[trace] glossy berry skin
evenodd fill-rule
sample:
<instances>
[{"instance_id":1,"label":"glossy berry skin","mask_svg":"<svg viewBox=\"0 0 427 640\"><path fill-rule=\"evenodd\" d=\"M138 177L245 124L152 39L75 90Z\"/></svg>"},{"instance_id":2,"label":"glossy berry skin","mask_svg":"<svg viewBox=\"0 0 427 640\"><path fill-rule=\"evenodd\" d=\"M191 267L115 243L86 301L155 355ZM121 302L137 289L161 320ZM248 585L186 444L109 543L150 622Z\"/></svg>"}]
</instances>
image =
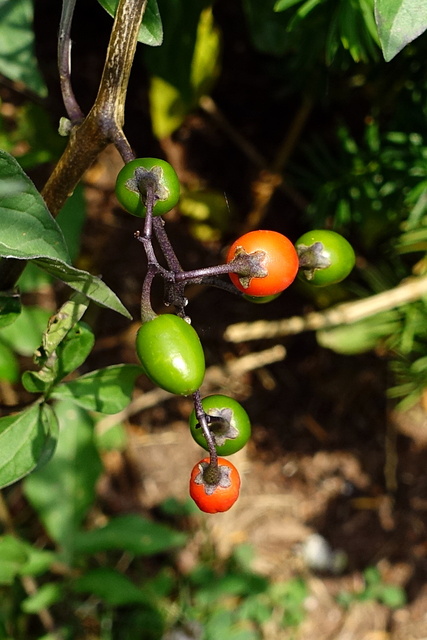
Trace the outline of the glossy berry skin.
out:
<instances>
[{"instance_id":1,"label":"glossy berry skin","mask_svg":"<svg viewBox=\"0 0 427 640\"><path fill-rule=\"evenodd\" d=\"M205 362L203 350L197 333L191 325L181 318L172 314L162 314L142 324L136 335L136 351L144 371L154 384L174 394L181 395L189 395L195 392L202 383L205 371Z\"/></svg>"},{"instance_id":2,"label":"glossy berry skin","mask_svg":"<svg viewBox=\"0 0 427 640\"><path fill-rule=\"evenodd\" d=\"M122 207L131 214L140 217L145 217L146 213L144 198L140 197L137 185L137 179L142 180L142 186L144 181L157 183L156 200L153 209L153 215L161 215L170 211L178 202L180 195L180 185L178 177L172 166L166 161L155 158L138 158L129 162L122 168L117 177L115 190L117 199Z\"/></svg>"},{"instance_id":3,"label":"glossy berry skin","mask_svg":"<svg viewBox=\"0 0 427 640\"><path fill-rule=\"evenodd\" d=\"M277 232L268 230L258 230L247 233L234 242L227 253L226 262L231 262L235 256L242 252L249 254L257 252L263 252L260 262L262 267L266 272L265 277L246 278L230 272L230 279L237 288L244 293L251 296L271 296L279 293L288 287L294 280L297 274L299 265L298 258L295 248L287 237Z\"/></svg>"},{"instance_id":4,"label":"glossy berry skin","mask_svg":"<svg viewBox=\"0 0 427 640\"><path fill-rule=\"evenodd\" d=\"M242 406L234 399L224 395L218 394L205 397L202 400L202 405L204 410L208 417L215 418L222 418L222 420L214 420L207 424L214 438L217 453L222 456L230 455L238 451L243 448L249 439L251 434L251 424L248 415ZM208 445L202 430L198 425L197 419L194 409L189 418L190 429L193 439L204 449L209 450Z\"/></svg>"},{"instance_id":5,"label":"glossy berry skin","mask_svg":"<svg viewBox=\"0 0 427 640\"><path fill-rule=\"evenodd\" d=\"M218 458L218 467L220 474L219 484L211 485L205 482L203 476L203 470L207 468L209 464L209 458L205 458L195 465L191 473L189 489L191 498L193 499L201 511L208 513L214 513L227 511L231 508L238 498L241 484L239 474L235 466L230 462L223 458Z\"/></svg>"},{"instance_id":6,"label":"glossy berry skin","mask_svg":"<svg viewBox=\"0 0 427 640\"><path fill-rule=\"evenodd\" d=\"M313 230L302 235L295 244L299 256L300 264L300 277L311 284L320 287L338 283L345 279L353 269L356 260L354 250L348 241L341 235L331 230Z\"/></svg>"}]
</instances>

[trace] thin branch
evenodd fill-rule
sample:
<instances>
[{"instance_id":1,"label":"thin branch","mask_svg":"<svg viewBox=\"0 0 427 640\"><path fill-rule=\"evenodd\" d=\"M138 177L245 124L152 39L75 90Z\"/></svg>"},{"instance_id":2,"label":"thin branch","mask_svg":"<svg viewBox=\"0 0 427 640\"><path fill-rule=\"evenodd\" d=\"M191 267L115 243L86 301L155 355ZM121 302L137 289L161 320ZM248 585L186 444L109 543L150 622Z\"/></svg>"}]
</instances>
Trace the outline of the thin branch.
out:
<instances>
[{"instance_id":1,"label":"thin branch","mask_svg":"<svg viewBox=\"0 0 427 640\"><path fill-rule=\"evenodd\" d=\"M378 313L392 309L417 300L427 295L427 276L409 278L395 288L361 300L341 304L322 312L313 312L303 316L296 316L280 320L268 321L263 320L251 323L240 323L228 326L223 337L228 341L236 343L246 341L276 338L308 331L314 331L351 323L373 316Z\"/></svg>"},{"instance_id":2,"label":"thin branch","mask_svg":"<svg viewBox=\"0 0 427 640\"><path fill-rule=\"evenodd\" d=\"M200 389L193 394L194 411L199 424L207 443L210 456L210 460L209 465L211 469L215 468L216 482L219 480L218 465L218 456L213 435L209 428L203 407Z\"/></svg>"},{"instance_id":3,"label":"thin branch","mask_svg":"<svg viewBox=\"0 0 427 640\"><path fill-rule=\"evenodd\" d=\"M58 66L61 90L64 103L67 113L72 125L78 124L84 119L84 115L77 102L71 84L71 28L76 0L63 0L60 22L58 41Z\"/></svg>"}]
</instances>

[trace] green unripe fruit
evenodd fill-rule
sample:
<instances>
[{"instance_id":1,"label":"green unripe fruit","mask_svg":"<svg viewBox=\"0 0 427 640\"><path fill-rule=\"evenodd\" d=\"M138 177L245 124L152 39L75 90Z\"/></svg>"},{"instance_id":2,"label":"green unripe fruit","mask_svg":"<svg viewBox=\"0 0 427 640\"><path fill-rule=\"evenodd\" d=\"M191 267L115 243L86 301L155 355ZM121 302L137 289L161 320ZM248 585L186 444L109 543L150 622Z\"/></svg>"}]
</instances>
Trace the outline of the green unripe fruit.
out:
<instances>
[{"instance_id":1,"label":"green unripe fruit","mask_svg":"<svg viewBox=\"0 0 427 640\"><path fill-rule=\"evenodd\" d=\"M117 199L123 208L133 215L140 217L145 217L146 209L144 195L150 186L154 188L155 201L153 209L153 215L161 215L170 211L178 202L180 195L180 185L178 177L172 166L166 161L155 158L138 158L129 162L122 168L117 177L115 190Z\"/></svg>"},{"instance_id":2,"label":"green unripe fruit","mask_svg":"<svg viewBox=\"0 0 427 640\"><path fill-rule=\"evenodd\" d=\"M172 314L162 314L144 323L137 332L136 341L136 351L145 373L154 384L174 394L181 395L189 395L195 392L200 386L203 380L205 371L205 361L203 349L197 333L191 325L181 318Z\"/></svg>"}]
</instances>

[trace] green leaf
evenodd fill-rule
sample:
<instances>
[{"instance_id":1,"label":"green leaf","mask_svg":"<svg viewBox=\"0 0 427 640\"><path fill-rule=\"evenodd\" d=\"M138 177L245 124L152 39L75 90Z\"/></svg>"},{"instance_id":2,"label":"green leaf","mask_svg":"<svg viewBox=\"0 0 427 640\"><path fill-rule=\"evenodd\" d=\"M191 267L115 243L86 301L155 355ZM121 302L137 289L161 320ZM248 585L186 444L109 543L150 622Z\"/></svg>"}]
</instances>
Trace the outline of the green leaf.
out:
<instances>
[{"instance_id":1,"label":"green leaf","mask_svg":"<svg viewBox=\"0 0 427 640\"><path fill-rule=\"evenodd\" d=\"M4 292L0 292L0 329L1 329L15 322L21 312L21 299L19 293L16 291L6 291Z\"/></svg>"},{"instance_id":2,"label":"green leaf","mask_svg":"<svg viewBox=\"0 0 427 640\"><path fill-rule=\"evenodd\" d=\"M57 435L57 423L55 415L50 406L36 403L24 411L15 415L5 417L0 419L0 486L4 487L18 480L28 474L39 466L47 462L52 455L56 445Z\"/></svg>"},{"instance_id":3,"label":"green leaf","mask_svg":"<svg viewBox=\"0 0 427 640\"><path fill-rule=\"evenodd\" d=\"M21 82L37 94L43 97L47 95L47 90L39 71L34 51L33 14L33 0L0 0L0 73L14 81Z\"/></svg>"},{"instance_id":4,"label":"green leaf","mask_svg":"<svg viewBox=\"0 0 427 640\"><path fill-rule=\"evenodd\" d=\"M63 596L64 588L62 584L56 583L47 583L38 588L38 589L35 593L24 599L21 604L21 607L24 612L28 614L35 614L43 609L47 608L60 601Z\"/></svg>"},{"instance_id":5,"label":"green leaf","mask_svg":"<svg viewBox=\"0 0 427 640\"><path fill-rule=\"evenodd\" d=\"M95 342L95 337L91 328L83 322L78 322L77 325L70 329L65 338L58 346L56 352L58 359L58 379L62 379L70 373L74 371L84 363L92 350Z\"/></svg>"},{"instance_id":6,"label":"green leaf","mask_svg":"<svg viewBox=\"0 0 427 640\"><path fill-rule=\"evenodd\" d=\"M102 306L112 309L130 319L129 314L114 292L97 277L71 266L67 246L60 228L48 210L41 195L13 157L0 150L0 178L6 180L11 192L0 191L0 215L2 222L2 232L0 242L0 257L30 260L53 276L65 282L71 287L82 293Z\"/></svg>"},{"instance_id":7,"label":"green leaf","mask_svg":"<svg viewBox=\"0 0 427 640\"><path fill-rule=\"evenodd\" d=\"M0 150L0 178L7 181L10 186L11 192L0 192L0 215L2 222L2 230L0 242L0 255L5 258L10 257L21 259L29 259L41 257L68 263L70 260L67 247L62 232L47 208L43 199L31 181L14 158L5 152Z\"/></svg>"},{"instance_id":8,"label":"green leaf","mask_svg":"<svg viewBox=\"0 0 427 640\"><path fill-rule=\"evenodd\" d=\"M273 8L274 12L280 12L285 10L293 6L302 2L302 0L277 0Z\"/></svg>"},{"instance_id":9,"label":"green leaf","mask_svg":"<svg viewBox=\"0 0 427 640\"><path fill-rule=\"evenodd\" d=\"M105 567L101 567L87 572L84 576L74 581L73 588L78 593L89 593L100 598L112 606L122 606L141 603L147 603L147 599L142 590L132 583L127 577L115 570Z\"/></svg>"},{"instance_id":10,"label":"green leaf","mask_svg":"<svg viewBox=\"0 0 427 640\"><path fill-rule=\"evenodd\" d=\"M58 561L58 557L55 552L39 549L30 544L22 542L27 545L28 555L26 563L20 568L20 575L29 576L35 576L43 574L50 568L53 563Z\"/></svg>"},{"instance_id":11,"label":"green leaf","mask_svg":"<svg viewBox=\"0 0 427 640\"><path fill-rule=\"evenodd\" d=\"M148 0L147 5L139 32L138 41L150 46L158 46L162 44L163 38L163 29L160 15L156 0ZM98 0L101 5L113 18L116 12L119 0Z\"/></svg>"},{"instance_id":12,"label":"green leaf","mask_svg":"<svg viewBox=\"0 0 427 640\"><path fill-rule=\"evenodd\" d=\"M108 308L118 313L131 320L131 316L114 292L99 278L90 274L86 271L80 270L58 260L52 260L48 258L39 258L34 260L35 264L42 268L50 274L66 283L72 288L82 293L102 307Z\"/></svg>"},{"instance_id":13,"label":"green leaf","mask_svg":"<svg viewBox=\"0 0 427 640\"><path fill-rule=\"evenodd\" d=\"M406 604L407 600L405 591L403 588L396 585L384 585L381 592L378 596L378 600L386 606L390 608L398 608L402 607Z\"/></svg>"},{"instance_id":14,"label":"green leaf","mask_svg":"<svg viewBox=\"0 0 427 640\"><path fill-rule=\"evenodd\" d=\"M175 21L172 26L167 23L167 36L161 49L145 51L146 59L153 75L150 81L150 109L154 134L160 139L168 136L181 125L189 111L196 105L202 95L209 93L218 75L220 55L220 41L219 32L215 25L211 8L207 8L200 12L200 3L186 6L185 16L178 12L176 5L174 13L177 20L182 20L181 25ZM178 48L180 52L179 65L173 64L171 70L171 52ZM168 21L172 17L168 8ZM188 20L188 9L191 13Z\"/></svg>"},{"instance_id":15,"label":"green leaf","mask_svg":"<svg viewBox=\"0 0 427 640\"><path fill-rule=\"evenodd\" d=\"M17 360L12 350L6 345L0 342L0 380L4 380L13 383L17 382L19 378L19 365Z\"/></svg>"},{"instance_id":16,"label":"green leaf","mask_svg":"<svg viewBox=\"0 0 427 640\"><path fill-rule=\"evenodd\" d=\"M70 373L79 367L86 359L93 347L95 340L92 330L83 322L79 322L76 326L69 330L67 334L56 348L55 352L46 354L42 346L38 351L36 361L43 366L39 371L27 371L22 374L22 382L26 390L32 393L42 393L47 394L55 383L59 382ZM59 331L56 335L56 338L60 335ZM63 319L67 322L67 316Z\"/></svg>"},{"instance_id":17,"label":"green leaf","mask_svg":"<svg viewBox=\"0 0 427 640\"><path fill-rule=\"evenodd\" d=\"M79 293L74 293L49 320L48 326L43 336L39 357L45 359L51 355L65 338L70 340L81 338L81 334L91 330L85 325L78 325L78 323L87 309L90 301L83 295ZM84 361L91 349L91 346L87 351L86 355L80 363ZM70 335L71 329L75 329L74 334ZM70 367L69 371L74 370ZM78 364L73 368L77 368Z\"/></svg>"},{"instance_id":18,"label":"green leaf","mask_svg":"<svg viewBox=\"0 0 427 640\"><path fill-rule=\"evenodd\" d=\"M137 556L146 556L167 551L183 545L188 538L184 533L178 532L164 525L149 520L139 515L130 514L113 518L108 524L100 528L85 532L78 532L75 537L75 549L81 553L92 554L102 551L117 550L127 551Z\"/></svg>"},{"instance_id":19,"label":"green leaf","mask_svg":"<svg viewBox=\"0 0 427 640\"><path fill-rule=\"evenodd\" d=\"M165 138L173 133L183 122L189 110L188 106L182 98L179 90L172 84L160 77L153 76L150 80L149 96L151 117L154 135L159 139Z\"/></svg>"},{"instance_id":20,"label":"green leaf","mask_svg":"<svg viewBox=\"0 0 427 640\"><path fill-rule=\"evenodd\" d=\"M86 216L86 202L84 196L84 192L83 185L80 183L75 189L73 193L67 200L65 204L57 216L56 221L63 233L66 241L71 259L74 263L80 252L80 245L81 235Z\"/></svg>"},{"instance_id":21,"label":"green leaf","mask_svg":"<svg viewBox=\"0 0 427 640\"><path fill-rule=\"evenodd\" d=\"M20 315L14 323L6 327L0 331L0 341L8 346L20 355L30 357L41 344L43 332L51 314L47 310L37 307L24 306Z\"/></svg>"},{"instance_id":22,"label":"green leaf","mask_svg":"<svg viewBox=\"0 0 427 640\"><path fill-rule=\"evenodd\" d=\"M427 28L427 3L422 0L375 0L375 18L378 30L381 45L384 57L387 62L394 58L405 46L424 32Z\"/></svg>"},{"instance_id":23,"label":"green leaf","mask_svg":"<svg viewBox=\"0 0 427 640\"><path fill-rule=\"evenodd\" d=\"M199 22L202 11L209 3L205 0L188 0L184 3L180 1L160 0L159 5L164 24L164 40L162 46L158 48L146 48L143 52L145 61L152 76L161 78L176 89L185 103L191 101L193 93L191 86L191 69L196 45Z\"/></svg>"},{"instance_id":24,"label":"green leaf","mask_svg":"<svg viewBox=\"0 0 427 640\"><path fill-rule=\"evenodd\" d=\"M84 323L78 321L87 309L90 300L81 294L75 292L68 301L64 303L57 313L50 318L46 329L43 335L42 345L35 353L35 362L42 368L38 371L25 371L22 376L22 382L26 390L32 393L48 393L51 387L80 366L86 359L93 347L95 339L92 330Z\"/></svg>"},{"instance_id":25,"label":"green leaf","mask_svg":"<svg viewBox=\"0 0 427 640\"><path fill-rule=\"evenodd\" d=\"M349 324L319 331L316 334L317 340L320 346L330 349L338 353L346 355L352 355L366 352L375 348L381 339L385 338L397 331L400 331L401 325L398 312L391 311L377 314L370 318Z\"/></svg>"},{"instance_id":26,"label":"green leaf","mask_svg":"<svg viewBox=\"0 0 427 640\"><path fill-rule=\"evenodd\" d=\"M5 535L0 538L0 584L4 585L8 585L12 584L15 578L27 561L28 557L28 550L24 544L22 544L20 540L10 535Z\"/></svg>"},{"instance_id":27,"label":"green leaf","mask_svg":"<svg viewBox=\"0 0 427 640\"><path fill-rule=\"evenodd\" d=\"M26 479L24 486L25 495L37 512L52 539L64 548L64 552L68 562L73 558L74 536L95 497L95 485L102 468L98 453L94 445L93 430L93 422L86 412L80 409L70 402L60 402L54 406L59 420L60 434L57 449L54 456L44 468L38 470Z\"/></svg>"},{"instance_id":28,"label":"green leaf","mask_svg":"<svg viewBox=\"0 0 427 640\"><path fill-rule=\"evenodd\" d=\"M52 398L72 399L80 406L89 410L110 414L118 413L129 404L136 379L141 373L141 366L124 364L120 365L114 365L88 373L72 381L63 383L53 390Z\"/></svg>"},{"instance_id":29,"label":"green leaf","mask_svg":"<svg viewBox=\"0 0 427 640\"><path fill-rule=\"evenodd\" d=\"M0 538L0 584L11 584L16 576L20 575L29 576L34 576L45 572L55 560L56 556L53 552L41 550L34 547L25 541L11 535L5 535Z\"/></svg>"},{"instance_id":30,"label":"green leaf","mask_svg":"<svg viewBox=\"0 0 427 640\"><path fill-rule=\"evenodd\" d=\"M191 69L190 78L194 99L198 100L202 95L210 92L219 72L219 63L221 43L219 31L215 24L212 8L210 7L201 12L197 27L196 38L193 56L191 62Z\"/></svg>"}]
</instances>

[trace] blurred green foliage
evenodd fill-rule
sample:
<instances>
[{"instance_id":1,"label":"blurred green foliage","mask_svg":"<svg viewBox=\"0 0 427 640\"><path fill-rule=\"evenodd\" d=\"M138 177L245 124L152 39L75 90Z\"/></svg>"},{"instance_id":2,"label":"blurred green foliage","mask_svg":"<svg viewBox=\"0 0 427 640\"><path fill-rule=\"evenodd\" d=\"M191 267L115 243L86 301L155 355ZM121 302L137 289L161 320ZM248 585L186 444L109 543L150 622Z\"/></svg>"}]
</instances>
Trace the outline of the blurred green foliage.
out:
<instances>
[{"instance_id":1,"label":"blurred green foliage","mask_svg":"<svg viewBox=\"0 0 427 640\"><path fill-rule=\"evenodd\" d=\"M358 592L342 591L338 596L337 600L343 606L348 607L353 601L376 601L392 609L404 606L406 602L406 595L404 589L397 585L389 584L384 581L378 568L371 566L366 569L363 573L364 583L363 589Z\"/></svg>"}]
</instances>

